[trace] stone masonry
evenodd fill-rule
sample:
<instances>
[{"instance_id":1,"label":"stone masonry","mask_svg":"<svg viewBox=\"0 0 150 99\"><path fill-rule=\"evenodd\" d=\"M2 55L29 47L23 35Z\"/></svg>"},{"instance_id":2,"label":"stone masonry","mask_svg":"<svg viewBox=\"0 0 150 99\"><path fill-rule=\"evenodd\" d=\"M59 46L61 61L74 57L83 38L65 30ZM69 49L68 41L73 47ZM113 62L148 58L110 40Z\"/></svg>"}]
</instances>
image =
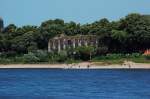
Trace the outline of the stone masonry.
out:
<instances>
[{"instance_id":1,"label":"stone masonry","mask_svg":"<svg viewBox=\"0 0 150 99\"><path fill-rule=\"evenodd\" d=\"M98 40L96 36L94 35L84 35L70 36L66 36L62 35L64 36L54 37L54 38L49 40L48 45L48 52L55 52L53 51L59 52L63 50L66 50L68 48L75 48L81 46L92 46L97 47L98 45Z\"/></svg>"}]
</instances>

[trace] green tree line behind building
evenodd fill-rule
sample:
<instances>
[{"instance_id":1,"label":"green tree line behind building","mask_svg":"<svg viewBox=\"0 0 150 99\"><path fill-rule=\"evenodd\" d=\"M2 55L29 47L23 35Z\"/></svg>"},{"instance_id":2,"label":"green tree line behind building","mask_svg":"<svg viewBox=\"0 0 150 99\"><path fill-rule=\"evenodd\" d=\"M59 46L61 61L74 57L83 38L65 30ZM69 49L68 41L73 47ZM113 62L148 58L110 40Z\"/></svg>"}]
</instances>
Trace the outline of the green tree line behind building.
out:
<instances>
[{"instance_id":1,"label":"green tree line behind building","mask_svg":"<svg viewBox=\"0 0 150 99\"><path fill-rule=\"evenodd\" d=\"M111 21L111 23L108 19L104 18L89 24L83 24L77 23L72 21L67 23L63 21L65 20L60 19L50 20L43 22L42 22L40 26L34 26L28 25L20 27L18 27L14 24L11 24L5 27L0 33L0 58L5 57L13 57L21 56L21 55L27 58L28 60L28 57L33 56L32 53L33 52L37 53L37 51L46 51L48 46L48 40L60 34L64 34L68 36L81 35L97 35L98 38L99 36L99 46L96 50L96 55L91 47L84 50L92 49L92 51L93 55L98 56L105 55L109 53L119 53L123 54L132 53L141 53L145 50L150 48L150 16L148 15L143 15L135 13L133 13L124 17L117 21ZM62 51L62 55L58 55L55 53L49 53L48 57L51 57L51 60L64 61L55 56L64 57L67 53L63 52ZM80 57L84 59L86 57L85 53L83 53L84 48L77 48L79 49L74 49L81 53L77 56L72 56L75 57L80 58ZM36 57L32 57L32 58L36 60ZM42 54L41 57L43 56L42 52L38 52ZM90 56L88 52L86 54ZM46 61L46 59L44 60L42 61ZM26 55L29 54L29 56Z\"/></svg>"}]
</instances>

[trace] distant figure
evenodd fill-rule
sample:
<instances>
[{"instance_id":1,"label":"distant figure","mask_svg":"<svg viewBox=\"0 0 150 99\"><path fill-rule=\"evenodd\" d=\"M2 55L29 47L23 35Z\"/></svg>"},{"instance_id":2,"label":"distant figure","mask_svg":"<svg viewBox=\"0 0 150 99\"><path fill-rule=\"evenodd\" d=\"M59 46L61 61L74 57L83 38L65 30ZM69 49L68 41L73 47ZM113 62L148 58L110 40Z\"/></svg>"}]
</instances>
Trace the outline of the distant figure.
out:
<instances>
[{"instance_id":1,"label":"distant figure","mask_svg":"<svg viewBox=\"0 0 150 99\"><path fill-rule=\"evenodd\" d=\"M130 70L131 66L132 63L128 61L125 61L123 65L125 66L129 66L128 67Z\"/></svg>"},{"instance_id":2,"label":"distant figure","mask_svg":"<svg viewBox=\"0 0 150 99\"><path fill-rule=\"evenodd\" d=\"M70 68L71 70L73 66L71 64Z\"/></svg>"},{"instance_id":3,"label":"distant figure","mask_svg":"<svg viewBox=\"0 0 150 99\"><path fill-rule=\"evenodd\" d=\"M80 70L80 66L79 64L79 68Z\"/></svg>"},{"instance_id":4,"label":"distant figure","mask_svg":"<svg viewBox=\"0 0 150 99\"><path fill-rule=\"evenodd\" d=\"M88 70L90 67L89 63L87 66Z\"/></svg>"},{"instance_id":5,"label":"distant figure","mask_svg":"<svg viewBox=\"0 0 150 99\"><path fill-rule=\"evenodd\" d=\"M123 61L125 62L121 65L126 66L129 68L131 68L131 63L128 61Z\"/></svg>"},{"instance_id":6,"label":"distant figure","mask_svg":"<svg viewBox=\"0 0 150 99\"><path fill-rule=\"evenodd\" d=\"M69 64L67 62L67 67L65 68L69 68Z\"/></svg>"},{"instance_id":7,"label":"distant figure","mask_svg":"<svg viewBox=\"0 0 150 99\"><path fill-rule=\"evenodd\" d=\"M129 62L128 61L129 70L131 68L131 64L133 63Z\"/></svg>"},{"instance_id":8,"label":"distant figure","mask_svg":"<svg viewBox=\"0 0 150 99\"><path fill-rule=\"evenodd\" d=\"M131 66L129 63L129 68L130 70Z\"/></svg>"},{"instance_id":9,"label":"distant figure","mask_svg":"<svg viewBox=\"0 0 150 99\"><path fill-rule=\"evenodd\" d=\"M126 63L123 63L122 66L126 66Z\"/></svg>"}]
</instances>

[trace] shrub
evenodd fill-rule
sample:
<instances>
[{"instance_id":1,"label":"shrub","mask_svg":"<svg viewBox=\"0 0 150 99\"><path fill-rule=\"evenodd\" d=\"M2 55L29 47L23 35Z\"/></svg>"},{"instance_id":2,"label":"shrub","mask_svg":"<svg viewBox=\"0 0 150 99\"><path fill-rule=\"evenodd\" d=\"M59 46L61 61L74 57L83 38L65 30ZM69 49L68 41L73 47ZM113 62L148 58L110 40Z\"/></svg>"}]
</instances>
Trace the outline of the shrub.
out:
<instances>
[{"instance_id":1,"label":"shrub","mask_svg":"<svg viewBox=\"0 0 150 99\"><path fill-rule=\"evenodd\" d=\"M82 47L78 47L75 49L76 55L77 53L79 57L83 60L89 60L91 57L92 56L95 54L95 50L94 47L90 46L80 46Z\"/></svg>"},{"instance_id":2,"label":"shrub","mask_svg":"<svg viewBox=\"0 0 150 99\"><path fill-rule=\"evenodd\" d=\"M60 51L58 55L57 58L58 56L57 61L59 62L63 62L67 60L67 52L65 51L61 51L61 53Z\"/></svg>"},{"instance_id":3,"label":"shrub","mask_svg":"<svg viewBox=\"0 0 150 99\"><path fill-rule=\"evenodd\" d=\"M0 58L0 64L9 64L13 62L11 59L5 58Z\"/></svg>"},{"instance_id":4,"label":"shrub","mask_svg":"<svg viewBox=\"0 0 150 99\"><path fill-rule=\"evenodd\" d=\"M37 46L31 45L33 46L30 46L26 49L30 52L32 52L37 50L38 49Z\"/></svg>"},{"instance_id":5,"label":"shrub","mask_svg":"<svg viewBox=\"0 0 150 99\"><path fill-rule=\"evenodd\" d=\"M48 58L50 63L61 62L65 62L67 60L68 56L67 52L66 51L62 51L58 53L53 52L55 53L48 53Z\"/></svg>"},{"instance_id":6,"label":"shrub","mask_svg":"<svg viewBox=\"0 0 150 99\"><path fill-rule=\"evenodd\" d=\"M119 59L123 57L125 55L121 54L107 54L106 57L106 59Z\"/></svg>"},{"instance_id":7,"label":"shrub","mask_svg":"<svg viewBox=\"0 0 150 99\"><path fill-rule=\"evenodd\" d=\"M97 54L99 55L103 55L107 53L108 51L108 47L104 46L100 47L99 47L95 50L97 50Z\"/></svg>"},{"instance_id":8,"label":"shrub","mask_svg":"<svg viewBox=\"0 0 150 99\"><path fill-rule=\"evenodd\" d=\"M36 57L34 53L29 52L28 54L24 54L22 58L22 61L25 63L35 63L40 61L41 60L37 57Z\"/></svg>"},{"instance_id":9,"label":"shrub","mask_svg":"<svg viewBox=\"0 0 150 99\"><path fill-rule=\"evenodd\" d=\"M97 56L92 59L94 61L101 60L105 59L105 56Z\"/></svg>"},{"instance_id":10,"label":"shrub","mask_svg":"<svg viewBox=\"0 0 150 99\"><path fill-rule=\"evenodd\" d=\"M142 54L138 53L133 53L128 56L131 58L138 58L142 56Z\"/></svg>"},{"instance_id":11,"label":"shrub","mask_svg":"<svg viewBox=\"0 0 150 99\"><path fill-rule=\"evenodd\" d=\"M37 58L39 58L39 61L42 62L47 62L48 60L48 52L46 51L40 50L38 50L34 53Z\"/></svg>"},{"instance_id":12,"label":"shrub","mask_svg":"<svg viewBox=\"0 0 150 99\"><path fill-rule=\"evenodd\" d=\"M145 59L150 60L150 55L144 55Z\"/></svg>"},{"instance_id":13,"label":"shrub","mask_svg":"<svg viewBox=\"0 0 150 99\"><path fill-rule=\"evenodd\" d=\"M8 51L10 52L6 52L0 53L0 57L4 57L5 58L9 57L13 57L17 55L18 54L14 51Z\"/></svg>"},{"instance_id":14,"label":"shrub","mask_svg":"<svg viewBox=\"0 0 150 99\"><path fill-rule=\"evenodd\" d=\"M16 56L14 59L14 62L17 63L25 63L23 61L23 57L19 56L21 57Z\"/></svg>"}]
</instances>

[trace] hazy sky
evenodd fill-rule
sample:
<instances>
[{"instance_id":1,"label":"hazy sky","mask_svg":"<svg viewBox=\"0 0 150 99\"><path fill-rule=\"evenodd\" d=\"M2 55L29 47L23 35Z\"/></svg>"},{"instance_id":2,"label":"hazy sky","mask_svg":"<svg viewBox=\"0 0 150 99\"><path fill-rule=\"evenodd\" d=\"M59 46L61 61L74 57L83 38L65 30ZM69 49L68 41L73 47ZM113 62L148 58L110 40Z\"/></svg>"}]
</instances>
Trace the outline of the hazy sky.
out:
<instances>
[{"instance_id":1,"label":"hazy sky","mask_svg":"<svg viewBox=\"0 0 150 99\"><path fill-rule=\"evenodd\" d=\"M117 20L121 17L133 12L136 13L146 14L150 14L150 0L0 0L0 16L4 19L5 23L5 25L12 23L16 24L17 26L28 25L40 25L41 22L50 19L60 18L65 20L66 22L71 21L79 22L83 24L84 23L90 23L105 17L109 19L110 20Z\"/></svg>"}]
</instances>

